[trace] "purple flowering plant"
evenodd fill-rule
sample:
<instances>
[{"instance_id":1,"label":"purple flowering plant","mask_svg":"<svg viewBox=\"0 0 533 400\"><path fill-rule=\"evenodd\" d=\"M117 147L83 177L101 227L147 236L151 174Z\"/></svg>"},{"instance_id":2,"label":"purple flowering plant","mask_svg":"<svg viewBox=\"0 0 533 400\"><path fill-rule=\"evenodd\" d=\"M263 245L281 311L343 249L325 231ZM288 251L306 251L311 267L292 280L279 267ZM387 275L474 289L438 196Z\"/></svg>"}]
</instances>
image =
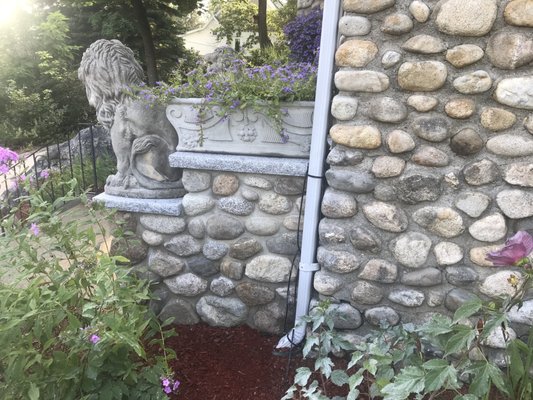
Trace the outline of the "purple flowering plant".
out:
<instances>
[{"instance_id":1,"label":"purple flowering plant","mask_svg":"<svg viewBox=\"0 0 533 400\"><path fill-rule=\"evenodd\" d=\"M290 51L291 58L303 62L315 63L318 57L320 44L322 21L322 10L318 7L305 14L301 14L287 24L283 30L287 40Z\"/></svg>"},{"instance_id":2,"label":"purple flowering plant","mask_svg":"<svg viewBox=\"0 0 533 400\"><path fill-rule=\"evenodd\" d=\"M178 74L173 77L169 83L160 82L153 88L143 88L137 92L137 98L151 105L170 103L173 98L200 98L204 100L198 108L200 116L209 109L213 109L220 117L228 117L234 110L248 107L269 117L278 133L285 137L282 124L283 118L286 113L282 106L283 102L306 101L314 101L317 69L315 64L308 62L294 62L283 64L270 64L259 66L252 66L245 61L237 58L230 61L223 67L215 67L201 62L197 64L197 68L189 72L184 76Z\"/></svg>"},{"instance_id":3,"label":"purple flowering plant","mask_svg":"<svg viewBox=\"0 0 533 400\"><path fill-rule=\"evenodd\" d=\"M11 165L19 160L19 157L17 153L13 151L8 148L0 147L0 174L4 174L8 173L9 169L10 169Z\"/></svg>"},{"instance_id":4,"label":"purple flowering plant","mask_svg":"<svg viewBox=\"0 0 533 400\"><path fill-rule=\"evenodd\" d=\"M181 383L179 380L173 378L172 375L165 375L160 378L162 390L166 395L175 394L178 392L179 387Z\"/></svg>"},{"instance_id":5,"label":"purple flowering plant","mask_svg":"<svg viewBox=\"0 0 533 400\"><path fill-rule=\"evenodd\" d=\"M164 330L147 305L151 299L149 284L119 265L127 260L119 255L111 255L103 226L117 221L116 216L95 204L90 204L85 195L80 195L74 181L57 187L59 193L65 188L65 195L51 202L45 194L46 186L51 183L45 174L39 176L13 177L21 187L0 221L2 232L0 236L0 299L0 376L0 399L53 398L63 399L86 398L109 398L139 400L162 400L178 390L179 381L172 379L162 389L160 376L171 376L168 361L175 356L173 350L165 346L165 339L174 333L170 330ZM82 221L78 218L65 218L64 205L71 201L80 201ZM5 166L18 159L16 153L0 148L0 157ZM119 226L111 232L114 237L119 237L124 230Z\"/></svg>"}]
</instances>

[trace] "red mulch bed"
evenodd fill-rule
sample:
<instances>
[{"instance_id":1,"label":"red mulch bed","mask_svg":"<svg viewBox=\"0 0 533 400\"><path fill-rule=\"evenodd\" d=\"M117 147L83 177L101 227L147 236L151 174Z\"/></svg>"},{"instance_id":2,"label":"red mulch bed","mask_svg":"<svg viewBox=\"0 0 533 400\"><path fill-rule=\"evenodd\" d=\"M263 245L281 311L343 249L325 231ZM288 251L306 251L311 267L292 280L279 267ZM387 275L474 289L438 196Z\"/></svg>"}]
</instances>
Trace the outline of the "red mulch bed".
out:
<instances>
[{"instance_id":1,"label":"red mulch bed","mask_svg":"<svg viewBox=\"0 0 533 400\"><path fill-rule=\"evenodd\" d=\"M292 382L294 369L301 363L301 355L292 358L276 356L271 353L279 340L279 336L267 335L245 326L230 328L211 327L204 324L198 324L191 326L175 326L177 336L167 340L167 345L176 351L177 359L170 362L176 378L181 381L179 393L174 399L194 400L280 400Z\"/></svg>"},{"instance_id":2,"label":"red mulch bed","mask_svg":"<svg viewBox=\"0 0 533 400\"><path fill-rule=\"evenodd\" d=\"M272 353L280 337L262 333L245 326L229 328L211 327L203 324L188 326L174 326L177 335L167 340L167 345L176 351L177 359L170 362L177 379L181 382L179 393L171 398L177 400L279 400L284 396L286 389L292 385L295 369L305 364L313 370L313 360L303 360L299 352L291 357L273 355ZM328 385L328 395L347 395L347 390ZM433 398L440 400L452 400L456 393L449 392ZM504 396L495 391L488 397L492 400L505 400ZM369 400L364 387L360 387L361 393L358 400ZM346 363L346 360L334 359L340 363Z\"/></svg>"}]
</instances>

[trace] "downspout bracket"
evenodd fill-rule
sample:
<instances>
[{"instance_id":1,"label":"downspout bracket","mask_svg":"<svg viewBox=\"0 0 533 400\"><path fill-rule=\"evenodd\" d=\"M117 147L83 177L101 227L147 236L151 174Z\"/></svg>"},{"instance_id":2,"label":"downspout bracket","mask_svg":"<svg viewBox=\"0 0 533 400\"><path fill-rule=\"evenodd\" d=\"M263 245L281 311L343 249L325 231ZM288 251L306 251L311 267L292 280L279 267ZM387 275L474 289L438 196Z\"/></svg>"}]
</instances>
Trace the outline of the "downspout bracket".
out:
<instances>
[{"instance_id":1,"label":"downspout bracket","mask_svg":"<svg viewBox=\"0 0 533 400\"><path fill-rule=\"evenodd\" d=\"M301 262L299 265L299 269L300 271L309 272L315 272L320 270L320 266L319 263L307 263Z\"/></svg>"}]
</instances>

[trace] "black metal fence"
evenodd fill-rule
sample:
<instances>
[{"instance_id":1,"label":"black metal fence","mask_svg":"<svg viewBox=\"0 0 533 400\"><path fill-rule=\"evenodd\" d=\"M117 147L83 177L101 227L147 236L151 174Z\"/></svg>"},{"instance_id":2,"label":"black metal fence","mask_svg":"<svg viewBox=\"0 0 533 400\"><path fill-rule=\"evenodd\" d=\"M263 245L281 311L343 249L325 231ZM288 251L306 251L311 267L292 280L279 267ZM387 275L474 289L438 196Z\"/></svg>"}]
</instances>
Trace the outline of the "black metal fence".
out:
<instances>
[{"instance_id":1,"label":"black metal fence","mask_svg":"<svg viewBox=\"0 0 533 400\"><path fill-rule=\"evenodd\" d=\"M114 158L109 137L101 127L83 123L76 126L72 134L66 137L64 141L59 140L55 143L43 147L29 154L21 154L19 160L7 173L0 177L0 195L3 200L4 206L0 208L0 217L5 216L9 211L10 205L14 205L14 200L24 194L22 182L28 180L38 189L47 180L47 200L53 201L57 198L65 195L65 187L61 183L77 178L79 190L97 194L103 191L106 176L110 174L114 165Z\"/></svg>"}]
</instances>

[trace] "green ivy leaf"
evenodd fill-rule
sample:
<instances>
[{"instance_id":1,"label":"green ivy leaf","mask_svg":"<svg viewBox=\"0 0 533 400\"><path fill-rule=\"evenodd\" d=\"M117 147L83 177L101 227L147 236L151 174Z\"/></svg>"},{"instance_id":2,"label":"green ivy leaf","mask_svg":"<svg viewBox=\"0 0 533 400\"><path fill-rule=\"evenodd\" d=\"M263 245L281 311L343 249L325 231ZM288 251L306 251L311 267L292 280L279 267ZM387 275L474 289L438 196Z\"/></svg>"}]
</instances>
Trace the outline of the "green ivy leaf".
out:
<instances>
[{"instance_id":1,"label":"green ivy leaf","mask_svg":"<svg viewBox=\"0 0 533 400\"><path fill-rule=\"evenodd\" d=\"M324 315L320 315L320 316L313 320L312 331L314 332L321 326L324 321Z\"/></svg>"},{"instance_id":2,"label":"green ivy leaf","mask_svg":"<svg viewBox=\"0 0 533 400\"><path fill-rule=\"evenodd\" d=\"M507 394L508 392L503 379L503 372L496 366L486 361L481 361L474 364L469 368L465 370L465 373L472 374L473 377L469 387L469 393L470 393L479 397L483 397L488 394L493 383L501 392Z\"/></svg>"},{"instance_id":3,"label":"green ivy leaf","mask_svg":"<svg viewBox=\"0 0 533 400\"><path fill-rule=\"evenodd\" d=\"M332 368L334 365L333 361L328 357L319 357L315 362L315 370L320 370L320 371L328 380L330 377L332 372Z\"/></svg>"},{"instance_id":4,"label":"green ivy leaf","mask_svg":"<svg viewBox=\"0 0 533 400\"><path fill-rule=\"evenodd\" d=\"M349 386L352 392L355 388L356 388L362 383L364 376L364 371L363 369L359 369L355 374L349 377L348 382Z\"/></svg>"},{"instance_id":5,"label":"green ivy leaf","mask_svg":"<svg viewBox=\"0 0 533 400\"><path fill-rule=\"evenodd\" d=\"M357 400L358 397L360 393L360 391L355 387L351 389L347 396L346 400Z\"/></svg>"},{"instance_id":6,"label":"green ivy leaf","mask_svg":"<svg viewBox=\"0 0 533 400\"><path fill-rule=\"evenodd\" d=\"M348 383L349 377L347 373L343 370L334 370L331 374L331 380L334 384L338 386L342 386Z\"/></svg>"},{"instance_id":7,"label":"green ivy leaf","mask_svg":"<svg viewBox=\"0 0 533 400\"><path fill-rule=\"evenodd\" d=\"M351 359L348 365L348 369L354 366L355 365L364 357L364 353L363 353L359 351L353 351Z\"/></svg>"},{"instance_id":8,"label":"green ivy leaf","mask_svg":"<svg viewBox=\"0 0 533 400\"><path fill-rule=\"evenodd\" d=\"M280 399L283 400L291 400L294 398L297 389L295 385L292 386L288 388L290 389L287 389L286 394Z\"/></svg>"},{"instance_id":9,"label":"green ivy leaf","mask_svg":"<svg viewBox=\"0 0 533 400\"><path fill-rule=\"evenodd\" d=\"M445 345L445 356L451 354L460 352L468 350L472 342L476 336L476 330L467 326L462 325L458 325L454 327L455 334L451 336Z\"/></svg>"},{"instance_id":10,"label":"green ivy leaf","mask_svg":"<svg viewBox=\"0 0 533 400\"><path fill-rule=\"evenodd\" d=\"M425 375L423 370L418 367L411 366L403 369L400 372L396 377L395 381L385 386L381 391L384 396L383 400L403 400L409 397L410 393L418 393L424 390L424 385Z\"/></svg>"},{"instance_id":11,"label":"green ivy leaf","mask_svg":"<svg viewBox=\"0 0 533 400\"><path fill-rule=\"evenodd\" d=\"M302 387L307 385L309 379L312 373L310 369L306 367L302 367L297 369L296 374L294 379L294 383L297 385L302 386Z\"/></svg>"},{"instance_id":12,"label":"green ivy leaf","mask_svg":"<svg viewBox=\"0 0 533 400\"><path fill-rule=\"evenodd\" d=\"M482 308L483 304L481 300L482 299L476 298L463 304L455 311L453 319L454 324L461 320L468 318L477 313Z\"/></svg>"},{"instance_id":13,"label":"green ivy leaf","mask_svg":"<svg viewBox=\"0 0 533 400\"><path fill-rule=\"evenodd\" d=\"M375 375L378 367L378 362L375 358L371 358L369 359L364 361L363 364L363 368L373 375Z\"/></svg>"},{"instance_id":14,"label":"green ivy leaf","mask_svg":"<svg viewBox=\"0 0 533 400\"><path fill-rule=\"evenodd\" d=\"M96 314L96 309L98 306L96 303L88 302L83 305L82 314L82 316L86 318L94 318L94 317Z\"/></svg>"},{"instance_id":15,"label":"green ivy leaf","mask_svg":"<svg viewBox=\"0 0 533 400\"><path fill-rule=\"evenodd\" d=\"M453 398L455 399L452 400L478 400L480 399L476 396L471 394L465 394L463 395L459 395Z\"/></svg>"},{"instance_id":16,"label":"green ivy leaf","mask_svg":"<svg viewBox=\"0 0 533 400\"><path fill-rule=\"evenodd\" d=\"M28 396L30 400L38 400L40 397L40 392L38 387L33 383L34 382L30 383L30 387L28 391Z\"/></svg>"},{"instance_id":17,"label":"green ivy leaf","mask_svg":"<svg viewBox=\"0 0 533 400\"><path fill-rule=\"evenodd\" d=\"M436 337L442 335L450 333L453 329L451 319L445 316L441 315L435 315L431 320L431 321L419 328L420 332L421 332L427 335Z\"/></svg>"},{"instance_id":18,"label":"green ivy leaf","mask_svg":"<svg viewBox=\"0 0 533 400\"><path fill-rule=\"evenodd\" d=\"M491 318L486 321L483 327L483 329L481 333L480 338L482 340L488 337L490 333L496 329L500 329L502 326L507 320L505 314L496 314Z\"/></svg>"},{"instance_id":19,"label":"green ivy leaf","mask_svg":"<svg viewBox=\"0 0 533 400\"><path fill-rule=\"evenodd\" d=\"M434 359L424 363L422 367L426 370L425 387L425 391L430 392L442 389L457 388L461 386L458 383L458 371L444 359Z\"/></svg>"},{"instance_id":20,"label":"green ivy leaf","mask_svg":"<svg viewBox=\"0 0 533 400\"><path fill-rule=\"evenodd\" d=\"M314 346L318 346L319 344L319 337L315 335L309 335L306 340L302 353L304 357L308 357L307 356Z\"/></svg>"}]
</instances>

